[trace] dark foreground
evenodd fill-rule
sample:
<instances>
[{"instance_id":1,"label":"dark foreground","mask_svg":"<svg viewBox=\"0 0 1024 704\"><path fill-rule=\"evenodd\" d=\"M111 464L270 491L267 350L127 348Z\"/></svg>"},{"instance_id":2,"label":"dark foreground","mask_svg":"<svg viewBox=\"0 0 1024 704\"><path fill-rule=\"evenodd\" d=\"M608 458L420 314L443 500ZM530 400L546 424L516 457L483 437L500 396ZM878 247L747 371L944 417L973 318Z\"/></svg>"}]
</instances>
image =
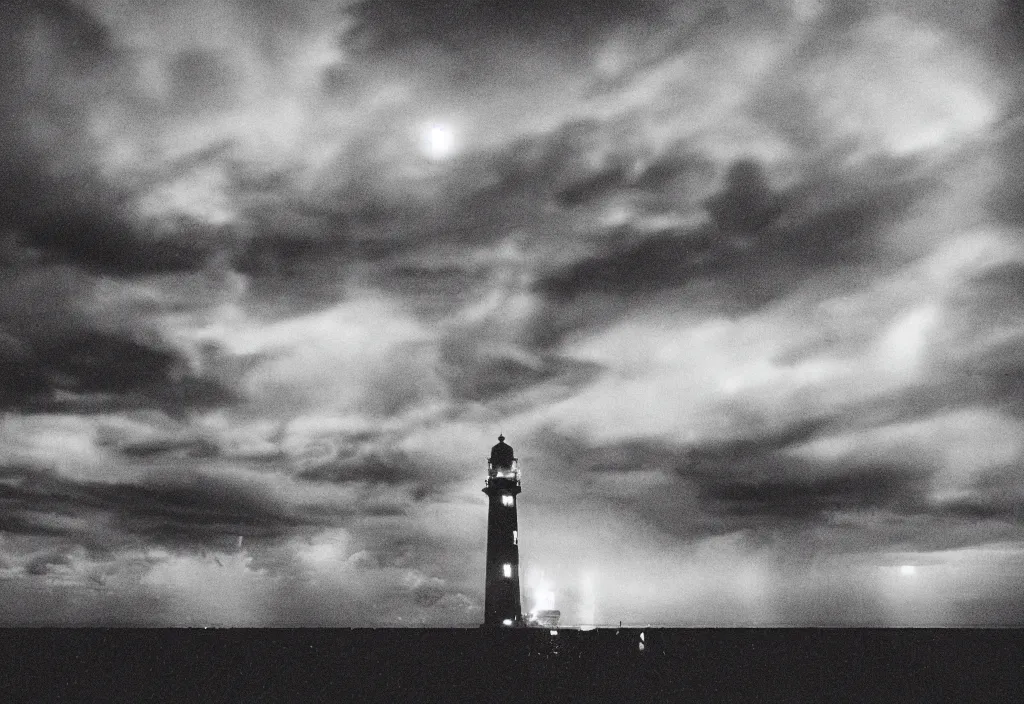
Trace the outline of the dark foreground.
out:
<instances>
[{"instance_id":1,"label":"dark foreground","mask_svg":"<svg viewBox=\"0 0 1024 704\"><path fill-rule=\"evenodd\" d=\"M0 632L0 697L1 701L208 702L487 701L911 701L1024 701L1024 633L1018 630L637 629L559 630L525 630L491 633L477 629L187 630L60 630L38 629Z\"/></svg>"}]
</instances>

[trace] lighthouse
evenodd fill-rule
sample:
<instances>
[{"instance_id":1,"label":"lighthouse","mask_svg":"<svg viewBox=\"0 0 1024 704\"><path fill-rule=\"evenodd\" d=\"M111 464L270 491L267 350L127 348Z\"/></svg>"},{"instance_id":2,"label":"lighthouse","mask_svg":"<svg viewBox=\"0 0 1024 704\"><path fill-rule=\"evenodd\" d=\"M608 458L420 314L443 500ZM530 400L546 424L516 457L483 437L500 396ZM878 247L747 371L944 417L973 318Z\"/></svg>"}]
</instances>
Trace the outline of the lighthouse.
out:
<instances>
[{"instance_id":1,"label":"lighthouse","mask_svg":"<svg viewBox=\"0 0 1024 704\"><path fill-rule=\"evenodd\" d=\"M517 518L517 495L521 492L520 473L517 460L512 447L506 444L504 436L500 434L498 444L493 446L488 463L488 474L483 492L489 497L487 544L485 593L484 627L523 626L519 575L518 523Z\"/></svg>"}]
</instances>

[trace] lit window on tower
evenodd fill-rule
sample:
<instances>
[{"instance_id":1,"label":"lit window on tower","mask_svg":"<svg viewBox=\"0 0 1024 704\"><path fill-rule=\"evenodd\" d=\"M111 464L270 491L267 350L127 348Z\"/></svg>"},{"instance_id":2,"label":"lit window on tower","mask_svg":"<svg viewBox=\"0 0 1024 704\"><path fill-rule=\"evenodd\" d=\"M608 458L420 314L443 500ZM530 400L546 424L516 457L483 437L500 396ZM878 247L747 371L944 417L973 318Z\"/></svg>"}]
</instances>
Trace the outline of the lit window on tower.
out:
<instances>
[{"instance_id":1,"label":"lit window on tower","mask_svg":"<svg viewBox=\"0 0 1024 704\"><path fill-rule=\"evenodd\" d=\"M503 566L503 571L504 577L509 578L512 576L512 565L509 563L505 563Z\"/></svg>"},{"instance_id":2,"label":"lit window on tower","mask_svg":"<svg viewBox=\"0 0 1024 704\"><path fill-rule=\"evenodd\" d=\"M505 506L512 506L514 503L514 498L512 495L504 494L502 496L502 504Z\"/></svg>"},{"instance_id":3,"label":"lit window on tower","mask_svg":"<svg viewBox=\"0 0 1024 704\"><path fill-rule=\"evenodd\" d=\"M517 530L513 530L513 543L514 545L518 545L518 532Z\"/></svg>"}]
</instances>

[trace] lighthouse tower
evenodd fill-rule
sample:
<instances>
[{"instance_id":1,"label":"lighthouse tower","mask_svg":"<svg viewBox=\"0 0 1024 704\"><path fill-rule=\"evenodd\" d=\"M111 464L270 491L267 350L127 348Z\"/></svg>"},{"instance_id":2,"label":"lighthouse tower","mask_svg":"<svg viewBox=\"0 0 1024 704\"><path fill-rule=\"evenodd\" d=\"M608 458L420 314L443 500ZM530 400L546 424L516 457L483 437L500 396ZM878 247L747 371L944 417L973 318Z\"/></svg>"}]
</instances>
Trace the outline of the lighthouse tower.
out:
<instances>
[{"instance_id":1,"label":"lighthouse tower","mask_svg":"<svg viewBox=\"0 0 1024 704\"><path fill-rule=\"evenodd\" d=\"M519 467L512 448L504 443L505 437L500 435L498 444L493 447L488 462L488 476L483 491L489 498L484 626L523 626L520 593L517 506L517 496L521 491Z\"/></svg>"}]
</instances>

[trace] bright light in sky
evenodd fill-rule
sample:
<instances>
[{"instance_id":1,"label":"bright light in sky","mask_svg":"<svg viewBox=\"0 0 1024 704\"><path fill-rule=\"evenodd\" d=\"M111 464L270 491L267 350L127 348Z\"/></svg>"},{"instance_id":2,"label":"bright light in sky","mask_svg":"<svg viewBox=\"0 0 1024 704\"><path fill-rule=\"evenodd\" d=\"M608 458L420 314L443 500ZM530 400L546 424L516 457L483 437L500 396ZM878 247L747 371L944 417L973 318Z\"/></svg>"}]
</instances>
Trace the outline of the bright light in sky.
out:
<instances>
[{"instance_id":1,"label":"bright light in sky","mask_svg":"<svg viewBox=\"0 0 1024 704\"><path fill-rule=\"evenodd\" d=\"M453 153L455 145L454 133L450 126L438 123L428 126L425 136L425 150L427 155L432 159L437 160L445 158Z\"/></svg>"},{"instance_id":2,"label":"bright light in sky","mask_svg":"<svg viewBox=\"0 0 1024 704\"><path fill-rule=\"evenodd\" d=\"M913 565L902 565L900 568L900 574L903 576L912 576L916 574L916 567Z\"/></svg>"}]
</instances>

